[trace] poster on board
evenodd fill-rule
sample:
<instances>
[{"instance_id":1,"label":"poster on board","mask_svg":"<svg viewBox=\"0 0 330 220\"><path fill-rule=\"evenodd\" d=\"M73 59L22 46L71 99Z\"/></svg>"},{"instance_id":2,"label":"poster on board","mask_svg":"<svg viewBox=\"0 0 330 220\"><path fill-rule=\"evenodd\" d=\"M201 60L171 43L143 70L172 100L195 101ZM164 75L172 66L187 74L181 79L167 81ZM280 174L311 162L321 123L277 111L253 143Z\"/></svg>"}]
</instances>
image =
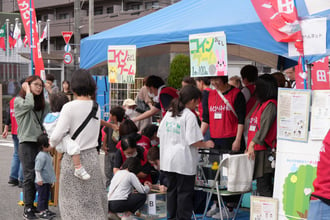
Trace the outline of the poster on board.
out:
<instances>
[{"instance_id":1,"label":"poster on board","mask_svg":"<svg viewBox=\"0 0 330 220\"><path fill-rule=\"evenodd\" d=\"M251 204L250 219L253 220L277 220L278 206L278 201L279 200L268 197L255 196L251 196Z\"/></svg>"},{"instance_id":2,"label":"poster on board","mask_svg":"<svg viewBox=\"0 0 330 220\"><path fill-rule=\"evenodd\" d=\"M293 141L307 142L308 138L309 117L309 113L311 97L311 91L309 90L291 89L279 88L278 93L278 102L277 129L277 133L278 139L292 140Z\"/></svg>"},{"instance_id":3,"label":"poster on board","mask_svg":"<svg viewBox=\"0 0 330 220\"><path fill-rule=\"evenodd\" d=\"M313 102L312 103L311 124L311 136L312 140L323 140L329 129L330 121L330 91L328 90L313 90L312 97Z\"/></svg>"},{"instance_id":4,"label":"poster on board","mask_svg":"<svg viewBox=\"0 0 330 220\"><path fill-rule=\"evenodd\" d=\"M108 48L108 74L109 82L112 83L124 83L133 84L135 83L136 63L136 46L134 45L119 45L113 46L109 45Z\"/></svg>"},{"instance_id":5,"label":"poster on board","mask_svg":"<svg viewBox=\"0 0 330 220\"><path fill-rule=\"evenodd\" d=\"M212 32L208 33L189 35L189 48L190 52L191 72L191 77L219 76L226 76L228 69L227 49L226 40L226 36L224 32Z\"/></svg>"}]
</instances>

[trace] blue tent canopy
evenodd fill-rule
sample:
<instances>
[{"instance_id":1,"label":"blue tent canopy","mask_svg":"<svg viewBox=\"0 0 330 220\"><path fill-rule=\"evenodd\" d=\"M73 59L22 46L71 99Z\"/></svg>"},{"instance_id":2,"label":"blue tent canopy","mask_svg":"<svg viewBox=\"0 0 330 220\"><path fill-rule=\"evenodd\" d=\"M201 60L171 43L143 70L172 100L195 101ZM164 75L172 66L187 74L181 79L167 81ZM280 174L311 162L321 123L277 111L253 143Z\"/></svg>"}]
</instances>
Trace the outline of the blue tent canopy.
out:
<instances>
[{"instance_id":1,"label":"blue tent canopy","mask_svg":"<svg viewBox=\"0 0 330 220\"><path fill-rule=\"evenodd\" d=\"M247 0L233 0L229 1L221 0L182 0L182 1L143 17L125 24L99 33L86 38L82 39L81 43L80 58L80 67L86 69L90 68L107 60L107 51L108 45L135 45L139 48L154 45L173 42L188 42L189 36L191 34L221 31L226 33L227 43L245 46L265 51L285 57L288 57L288 44L276 42L264 27L256 13L251 2ZM327 53L321 55L307 56L306 60L311 63L327 55L330 55L330 34L327 32ZM309 16L303 0L296 0L299 16L304 18ZM312 16L327 16L327 28L330 29L330 9ZM293 58L289 59L298 59L297 57Z\"/></svg>"}]
</instances>

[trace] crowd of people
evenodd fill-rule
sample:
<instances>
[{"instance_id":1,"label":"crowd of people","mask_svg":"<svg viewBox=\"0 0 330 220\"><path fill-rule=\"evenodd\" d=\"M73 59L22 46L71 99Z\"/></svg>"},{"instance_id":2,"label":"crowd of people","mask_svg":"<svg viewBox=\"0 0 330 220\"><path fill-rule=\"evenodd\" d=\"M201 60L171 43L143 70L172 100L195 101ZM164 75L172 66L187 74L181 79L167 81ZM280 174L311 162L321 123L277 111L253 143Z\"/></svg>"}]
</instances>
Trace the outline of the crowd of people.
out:
<instances>
[{"instance_id":1,"label":"crowd of people","mask_svg":"<svg viewBox=\"0 0 330 220\"><path fill-rule=\"evenodd\" d=\"M250 159L255 160L253 179L257 181L257 193L261 196L272 197L273 190L274 164L269 160L269 156L276 148L277 87L288 87L294 83L287 80L281 72L258 76L258 69L251 64L241 68L241 77L236 76L229 79L225 76L191 78L187 77L182 80L182 87L179 91L166 85L161 77L152 75L145 78L144 85L135 100L126 98L122 106L111 106L109 122L101 121L100 108L95 100L96 84L88 70L80 69L73 73L71 81L63 81L61 91L53 84L54 76L48 75L45 83L37 76L30 76L23 81L19 95L11 101L9 114L2 136L7 137L10 123L15 147L8 184L23 186L24 202L24 210L23 215L25 219L35 219L39 218L50 219L56 214L48 209L49 192L54 182L59 181L59 206L62 219L107 219L109 214L112 219L130 219L144 204L148 193L157 186L157 190L167 193L167 219L190 219L194 209L194 188L200 149L210 149L209 162L213 162L219 160L211 154L231 154L246 153ZM60 177L56 180L51 157L52 147L60 154ZM101 150L105 153L103 178L98 153L100 132L102 136ZM226 199L226 209L230 214L238 200L237 196ZM221 214L215 201L207 215L219 219ZM157 123L152 123L152 116L161 113L162 119ZM38 207L32 203L38 190Z\"/></svg>"}]
</instances>

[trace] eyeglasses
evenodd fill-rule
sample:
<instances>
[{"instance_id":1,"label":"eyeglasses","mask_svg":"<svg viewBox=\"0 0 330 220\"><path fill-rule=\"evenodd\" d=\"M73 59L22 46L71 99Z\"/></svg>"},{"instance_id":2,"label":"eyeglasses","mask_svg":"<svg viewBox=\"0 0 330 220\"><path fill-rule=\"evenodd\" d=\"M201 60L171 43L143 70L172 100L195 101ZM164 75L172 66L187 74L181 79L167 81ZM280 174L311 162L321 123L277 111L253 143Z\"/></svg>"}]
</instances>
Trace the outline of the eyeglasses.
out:
<instances>
[{"instance_id":1,"label":"eyeglasses","mask_svg":"<svg viewBox=\"0 0 330 220\"><path fill-rule=\"evenodd\" d=\"M43 88L43 84L35 83L30 83L33 85L40 88Z\"/></svg>"}]
</instances>

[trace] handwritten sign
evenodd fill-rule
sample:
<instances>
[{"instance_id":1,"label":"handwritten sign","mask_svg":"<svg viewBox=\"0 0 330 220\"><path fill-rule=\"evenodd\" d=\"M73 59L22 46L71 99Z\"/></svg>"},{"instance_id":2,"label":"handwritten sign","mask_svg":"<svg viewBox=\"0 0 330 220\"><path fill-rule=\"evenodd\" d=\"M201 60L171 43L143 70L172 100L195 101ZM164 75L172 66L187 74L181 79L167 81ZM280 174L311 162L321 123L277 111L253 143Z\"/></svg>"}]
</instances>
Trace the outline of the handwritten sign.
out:
<instances>
[{"instance_id":1,"label":"handwritten sign","mask_svg":"<svg viewBox=\"0 0 330 220\"><path fill-rule=\"evenodd\" d=\"M124 83L133 84L135 83L136 63L136 46L134 45L121 45L119 46L108 46L108 74L109 82L112 83Z\"/></svg>"},{"instance_id":2,"label":"handwritten sign","mask_svg":"<svg viewBox=\"0 0 330 220\"><path fill-rule=\"evenodd\" d=\"M224 32L213 32L209 33L189 35L189 47L190 51L191 71L191 77L206 76L223 76L227 75L228 68L227 53L226 37Z\"/></svg>"}]
</instances>

